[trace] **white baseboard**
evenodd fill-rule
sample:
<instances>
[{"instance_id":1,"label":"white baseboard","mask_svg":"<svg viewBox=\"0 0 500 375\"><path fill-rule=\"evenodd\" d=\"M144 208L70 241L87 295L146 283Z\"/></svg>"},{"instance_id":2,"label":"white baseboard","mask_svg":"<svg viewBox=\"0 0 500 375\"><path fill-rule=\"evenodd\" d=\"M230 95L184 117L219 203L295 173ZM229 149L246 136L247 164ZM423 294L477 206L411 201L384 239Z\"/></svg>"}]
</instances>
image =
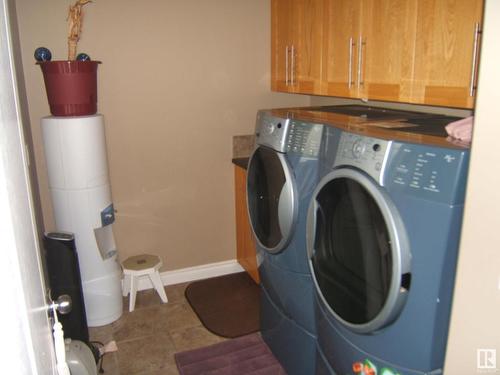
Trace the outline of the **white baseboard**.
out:
<instances>
[{"instance_id":1,"label":"white baseboard","mask_svg":"<svg viewBox=\"0 0 500 375\"><path fill-rule=\"evenodd\" d=\"M160 275L163 285L169 285L193 281L213 277L245 271L236 260L226 261L220 262L185 268L176 270L162 272ZM152 289L153 285L147 276L139 278L138 287L138 291Z\"/></svg>"}]
</instances>

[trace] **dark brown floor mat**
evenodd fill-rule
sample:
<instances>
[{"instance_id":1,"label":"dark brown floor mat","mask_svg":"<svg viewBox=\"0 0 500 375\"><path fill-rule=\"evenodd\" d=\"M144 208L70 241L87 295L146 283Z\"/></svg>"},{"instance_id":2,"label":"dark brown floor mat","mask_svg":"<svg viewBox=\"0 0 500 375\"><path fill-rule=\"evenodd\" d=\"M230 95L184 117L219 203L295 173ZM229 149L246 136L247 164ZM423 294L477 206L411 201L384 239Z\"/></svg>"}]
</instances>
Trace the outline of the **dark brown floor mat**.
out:
<instances>
[{"instance_id":1,"label":"dark brown floor mat","mask_svg":"<svg viewBox=\"0 0 500 375\"><path fill-rule=\"evenodd\" d=\"M205 327L212 332L220 336L231 338L242 336L260 330L260 324L259 316L260 306L260 287L250 278L246 272L232 274L198 281L188 284L185 293L186 298Z\"/></svg>"}]
</instances>

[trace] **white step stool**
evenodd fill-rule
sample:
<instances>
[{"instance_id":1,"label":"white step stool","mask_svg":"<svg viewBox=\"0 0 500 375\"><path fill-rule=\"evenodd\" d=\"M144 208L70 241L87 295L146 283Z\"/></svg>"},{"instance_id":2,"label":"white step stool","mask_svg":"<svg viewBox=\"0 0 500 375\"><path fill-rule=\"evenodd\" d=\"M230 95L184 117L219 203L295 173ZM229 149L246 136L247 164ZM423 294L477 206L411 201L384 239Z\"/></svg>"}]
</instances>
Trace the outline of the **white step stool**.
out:
<instances>
[{"instance_id":1,"label":"white step stool","mask_svg":"<svg viewBox=\"0 0 500 375\"><path fill-rule=\"evenodd\" d=\"M162 265L162 262L159 256L147 254L140 254L142 255L133 256L126 259L122 264L124 276L123 291L123 296L127 296L130 292L129 305L129 311L132 312L134 310L137 290L138 279L142 276L148 276L161 299L163 303L167 303L168 301L159 273L159 270Z\"/></svg>"}]
</instances>

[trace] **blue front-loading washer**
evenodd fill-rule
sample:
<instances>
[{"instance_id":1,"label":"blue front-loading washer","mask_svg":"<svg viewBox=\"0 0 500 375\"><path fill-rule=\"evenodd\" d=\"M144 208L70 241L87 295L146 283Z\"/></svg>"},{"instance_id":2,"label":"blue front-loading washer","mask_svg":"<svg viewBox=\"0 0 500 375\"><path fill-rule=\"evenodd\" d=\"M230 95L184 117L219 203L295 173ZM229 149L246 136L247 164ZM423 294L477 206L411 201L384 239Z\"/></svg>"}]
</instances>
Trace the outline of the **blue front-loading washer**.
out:
<instances>
[{"instance_id":1,"label":"blue front-loading washer","mask_svg":"<svg viewBox=\"0 0 500 375\"><path fill-rule=\"evenodd\" d=\"M314 319L314 287L308 263L305 235L306 229L307 211L311 196L318 181L319 158L324 126L293 119L273 116L271 111L258 111L256 127L256 147L250 158L247 170L247 201L251 226L256 240L257 255L262 292L261 307L261 332L264 339L289 374L313 374L315 370L316 325Z\"/></svg>"},{"instance_id":2,"label":"blue front-loading washer","mask_svg":"<svg viewBox=\"0 0 500 375\"><path fill-rule=\"evenodd\" d=\"M418 137L406 137L414 143L400 140L406 138L381 139L343 131L335 155L330 155L330 170L323 176L313 194L308 214L307 229L307 248L316 291L317 356L323 360L316 373L349 374L442 374L448 330L463 207L469 153L467 149L443 141L437 146L418 142Z\"/></svg>"}]
</instances>

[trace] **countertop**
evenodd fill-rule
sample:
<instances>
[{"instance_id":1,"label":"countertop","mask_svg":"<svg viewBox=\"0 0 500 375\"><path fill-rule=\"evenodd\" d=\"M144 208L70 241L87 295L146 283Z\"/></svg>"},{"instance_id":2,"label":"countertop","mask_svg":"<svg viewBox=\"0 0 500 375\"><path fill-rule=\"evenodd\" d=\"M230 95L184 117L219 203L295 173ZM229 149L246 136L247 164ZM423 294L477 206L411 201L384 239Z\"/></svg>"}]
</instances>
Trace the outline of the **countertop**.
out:
<instances>
[{"instance_id":1,"label":"countertop","mask_svg":"<svg viewBox=\"0 0 500 375\"><path fill-rule=\"evenodd\" d=\"M248 165L249 157L235 157L237 158L232 158L232 163L239 167L240 167L246 170Z\"/></svg>"},{"instance_id":2,"label":"countertop","mask_svg":"<svg viewBox=\"0 0 500 375\"><path fill-rule=\"evenodd\" d=\"M451 138L444 135L419 134L420 131L414 132L411 129L420 125L408 122L403 119L381 120L371 120L364 117L325 111L322 107L310 108L288 108L267 110L267 112L273 116L284 118L290 118L303 121L328 125L357 134L391 140L397 140L411 143L459 149L465 149L470 147L469 145Z\"/></svg>"}]
</instances>

